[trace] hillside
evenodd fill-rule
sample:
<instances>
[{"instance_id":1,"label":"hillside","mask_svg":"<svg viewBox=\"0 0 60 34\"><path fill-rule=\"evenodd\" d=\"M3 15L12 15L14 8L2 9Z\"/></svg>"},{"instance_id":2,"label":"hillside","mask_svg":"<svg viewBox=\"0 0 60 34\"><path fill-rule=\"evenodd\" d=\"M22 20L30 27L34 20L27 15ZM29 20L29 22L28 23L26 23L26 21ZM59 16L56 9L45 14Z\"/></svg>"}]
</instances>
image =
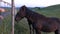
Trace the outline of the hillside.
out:
<instances>
[{"instance_id":1,"label":"hillside","mask_svg":"<svg viewBox=\"0 0 60 34\"><path fill-rule=\"evenodd\" d=\"M39 9L35 12L37 12L41 14L45 15L49 17L59 17L60 19L60 5L54 5L52 6L51 6Z\"/></svg>"},{"instance_id":2,"label":"hillside","mask_svg":"<svg viewBox=\"0 0 60 34\"><path fill-rule=\"evenodd\" d=\"M60 3L59 5L55 5L46 7L41 10L47 10L50 11L48 10L55 11L53 10L58 11L56 10L60 11Z\"/></svg>"}]
</instances>

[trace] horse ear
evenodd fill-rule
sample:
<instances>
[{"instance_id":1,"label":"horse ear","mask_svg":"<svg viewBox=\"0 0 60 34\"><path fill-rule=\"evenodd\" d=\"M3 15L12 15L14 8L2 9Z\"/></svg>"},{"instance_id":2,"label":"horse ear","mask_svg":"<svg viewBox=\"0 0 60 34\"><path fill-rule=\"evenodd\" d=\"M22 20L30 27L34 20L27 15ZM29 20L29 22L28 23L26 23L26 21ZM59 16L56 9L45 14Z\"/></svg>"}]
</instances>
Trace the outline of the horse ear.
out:
<instances>
[{"instance_id":1,"label":"horse ear","mask_svg":"<svg viewBox=\"0 0 60 34\"><path fill-rule=\"evenodd\" d=\"M25 12L26 7L27 8L24 4L22 7Z\"/></svg>"},{"instance_id":2,"label":"horse ear","mask_svg":"<svg viewBox=\"0 0 60 34\"><path fill-rule=\"evenodd\" d=\"M26 7L24 4L23 7Z\"/></svg>"},{"instance_id":3,"label":"horse ear","mask_svg":"<svg viewBox=\"0 0 60 34\"><path fill-rule=\"evenodd\" d=\"M24 5L20 8L22 10L20 11L25 11L27 7Z\"/></svg>"},{"instance_id":4,"label":"horse ear","mask_svg":"<svg viewBox=\"0 0 60 34\"><path fill-rule=\"evenodd\" d=\"M27 6L23 5L23 8L26 9L26 7Z\"/></svg>"}]
</instances>

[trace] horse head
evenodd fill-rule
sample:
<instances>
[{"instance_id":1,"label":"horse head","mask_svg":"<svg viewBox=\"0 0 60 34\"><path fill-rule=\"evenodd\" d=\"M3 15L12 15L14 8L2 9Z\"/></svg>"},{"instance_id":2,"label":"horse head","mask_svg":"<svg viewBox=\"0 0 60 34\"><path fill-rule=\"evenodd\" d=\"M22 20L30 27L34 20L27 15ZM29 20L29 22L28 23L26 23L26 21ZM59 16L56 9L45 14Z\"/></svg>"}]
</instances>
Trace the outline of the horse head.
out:
<instances>
[{"instance_id":1,"label":"horse head","mask_svg":"<svg viewBox=\"0 0 60 34\"><path fill-rule=\"evenodd\" d=\"M24 5L21 7L20 8L15 17L15 21L19 21L20 20L24 17L26 16L26 8L28 8Z\"/></svg>"}]
</instances>

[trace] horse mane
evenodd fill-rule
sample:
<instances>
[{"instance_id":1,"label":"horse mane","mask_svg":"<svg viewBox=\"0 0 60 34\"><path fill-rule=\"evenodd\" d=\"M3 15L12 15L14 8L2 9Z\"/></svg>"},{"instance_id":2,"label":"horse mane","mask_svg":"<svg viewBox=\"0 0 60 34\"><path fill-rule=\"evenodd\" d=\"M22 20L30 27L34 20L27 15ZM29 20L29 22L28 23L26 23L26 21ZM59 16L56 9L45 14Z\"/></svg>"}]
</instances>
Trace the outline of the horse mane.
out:
<instances>
[{"instance_id":1,"label":"horse mane","mask_svg":"<svg viewBox=\"0 0 60 34\"><path fill-rule=\"evenodd\" d=\"M26 8L25 9L28 11L25 11L31 15L34 14L34 15L37 14L41 17L47 17L43 15L35 12L36 11L33 11L24 5L25 6L21 6Z\"/></svg>"},{"instance_id":2,"label":"horse mane","mask_svg":"<svg viewBox=\"0 0 60 34\"><path fill-rule=\"evenodd\" d=\"M35 12L36 11L33 11L24 5L19 9L22 10L26 10L27 15L31 15L35 14L33 15L38 16L42 18L47 17L43 15ZM37 14L39 15L36 15Z\"/></svg>"},{"instance_id":3,"label":"horse mane","mask_svg":"<svg viewBox=\"0 0 60 34\"><path fill-rule=\"evenodd\" d=\"M21 7L19 8L23 9L28 8L24 5Z\"/></svg>"}]
</instances>

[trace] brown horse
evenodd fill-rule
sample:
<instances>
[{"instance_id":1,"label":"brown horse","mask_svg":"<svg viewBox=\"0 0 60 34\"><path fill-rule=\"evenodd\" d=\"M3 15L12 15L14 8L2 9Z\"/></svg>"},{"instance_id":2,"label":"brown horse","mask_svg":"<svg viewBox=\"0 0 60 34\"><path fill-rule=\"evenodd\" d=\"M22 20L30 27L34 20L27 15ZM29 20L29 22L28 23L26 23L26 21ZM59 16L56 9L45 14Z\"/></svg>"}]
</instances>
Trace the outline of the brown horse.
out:
<instances>
[{"instance_id":1,"label":"brown horse","mask_svg":"<svg viewBox=\"0 0 60 34\"><path fill-rule=\"evenodd\" d=\"M15 20L18 21L25 17L25 19L26 17L29 22L29 24L33 26L33 30L34 28L36 32L36 34L41 34L41 31L46 32L55 32L55 34L60 34L60 20L58 18L52 17L47 17L45 16L32 11L25 6L22 6L17 14L16 13Z\"/></svg>"}]
</instances>

